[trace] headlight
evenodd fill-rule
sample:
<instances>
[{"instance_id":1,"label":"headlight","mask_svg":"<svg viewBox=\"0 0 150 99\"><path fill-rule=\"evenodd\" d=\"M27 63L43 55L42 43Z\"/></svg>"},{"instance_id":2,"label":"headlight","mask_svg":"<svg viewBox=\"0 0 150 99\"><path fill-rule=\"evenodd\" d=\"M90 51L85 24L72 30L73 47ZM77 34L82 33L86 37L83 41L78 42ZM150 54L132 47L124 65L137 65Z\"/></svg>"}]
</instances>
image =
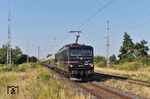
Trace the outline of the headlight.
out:
<instances>
[{"instance_id":1,"label":"headlight","mask_svg":"<svg viewBox=\"0 0 150 99\"><path fill-rule=\"evenodd\" d=\"M94 65L92 64L89 65L92 67L94 67Z\"/></svg>"},{"instance_id":2,"label":"headlight","mask_svg":"<svg viewBox=\"0 0 150 99\"><path fill-rule=\"evenodd\" d=\"M73 67L73 65L70 65L70 67Z\"/></svg>"}]
</instances>

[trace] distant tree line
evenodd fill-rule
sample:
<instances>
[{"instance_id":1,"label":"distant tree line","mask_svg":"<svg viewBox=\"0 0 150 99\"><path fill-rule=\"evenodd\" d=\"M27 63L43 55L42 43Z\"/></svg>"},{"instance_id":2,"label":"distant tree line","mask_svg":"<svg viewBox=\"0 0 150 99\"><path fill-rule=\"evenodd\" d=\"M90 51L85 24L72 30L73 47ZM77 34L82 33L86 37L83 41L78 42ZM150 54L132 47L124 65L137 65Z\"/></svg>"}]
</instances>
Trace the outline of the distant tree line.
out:
<instances>
[{"instance_id":1,"label":"distant tree line","mask_svg":"<svg viewBox=\"0 0 150 99\"><path fill-rule=\"evenodd\" d=\"M22 53L21 49L17 46L16 47L11 49L12 54L11 52L12 59L12 64L21 64L26 62L27 60L27 55ZM2 45L2 47L0 49L0 64L6 64L7 60L7 46L6 45ZM29 62L36 62L37 60L37 58L33 56L32 56L30 57L29 58Z\"/></svg>"},{"instance_id":2,"label":"distant tree line","mask_svg":"<svg viewBox=\"0 0 150 99\"><path fill-rule=\"evenodd\" d=\"M113 64L118 64L126 62L140 62L145 64L149 64L150 66L150 55L148 53L149 49L147 45L147 41L143 40L142 40L139 42L134 43L131 38L130 36L126 31L124 34L122 45L119 50L120 54L119 52L118 58L114 55L110 56L110 63ZM99 59L99 61L103 59L103 61L106 61L104 57L100 56L96 56L94 60L95 60L95 64Z\"/></svg>"}]
</instances>

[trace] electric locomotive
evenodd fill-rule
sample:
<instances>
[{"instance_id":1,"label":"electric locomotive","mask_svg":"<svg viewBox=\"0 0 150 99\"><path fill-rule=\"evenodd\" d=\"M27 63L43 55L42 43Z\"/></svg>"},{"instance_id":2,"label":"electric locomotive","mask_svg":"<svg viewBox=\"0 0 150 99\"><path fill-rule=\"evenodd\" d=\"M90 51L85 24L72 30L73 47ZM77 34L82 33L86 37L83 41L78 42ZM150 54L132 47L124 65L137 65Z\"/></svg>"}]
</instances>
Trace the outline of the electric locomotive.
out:
<instances>
[{"instance_id":1,"label":"electric locomotive","mask_svg":"<svg viewBox=\"0 0 150 99\"><path fill-rule=\"evenodd\" d=\"M72 44L66 45L58 51L55 55L55 59L57 66L57 68L61 70L66 72L69 76L71 78L85 79L92 78L94 72L93 57L93 47L86 45L82 45L75 43L76 44Z\"/></svg>"},{"instance_id":2,"label":"electric locomotive","mask_svg":"<svg viewBox=\"0 0 150 99\"><path fill-rule=\"evenodd\" d=\"M69 78L85 80L89 80L89 79L91 80L93 76L94 72L93 57L94 56L93 47L88 45L80 44L77 43L79 36L78 34L77 37L77 38L75 43L66 45L59 50L55 55L55 59L56 67L57 68L60 70L64 71L69 77Z\"/></svg>"}]
</instances>

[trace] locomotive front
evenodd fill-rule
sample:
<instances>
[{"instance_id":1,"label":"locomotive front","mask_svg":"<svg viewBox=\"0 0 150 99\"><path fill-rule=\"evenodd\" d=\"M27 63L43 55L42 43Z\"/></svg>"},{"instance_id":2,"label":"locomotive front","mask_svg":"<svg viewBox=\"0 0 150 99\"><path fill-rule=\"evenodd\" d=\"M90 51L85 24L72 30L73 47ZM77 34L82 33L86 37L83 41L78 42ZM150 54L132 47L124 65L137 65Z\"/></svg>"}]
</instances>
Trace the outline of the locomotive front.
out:
<instances>
[{"instance_id":1,"label":"locomotive front","mask_svg":"<svg viewBox=\"0 0 150 99\"><path fill-rule=\"evenodd\" d=\"M88 79L92 79L94 72L93 57L93 47L89 46L81 45L83 46L70 47L69 50L69 58L68 56L69 64L68 62L69 75L71 78L86 79L86 80Z\"/></svg>"}]
</instances>

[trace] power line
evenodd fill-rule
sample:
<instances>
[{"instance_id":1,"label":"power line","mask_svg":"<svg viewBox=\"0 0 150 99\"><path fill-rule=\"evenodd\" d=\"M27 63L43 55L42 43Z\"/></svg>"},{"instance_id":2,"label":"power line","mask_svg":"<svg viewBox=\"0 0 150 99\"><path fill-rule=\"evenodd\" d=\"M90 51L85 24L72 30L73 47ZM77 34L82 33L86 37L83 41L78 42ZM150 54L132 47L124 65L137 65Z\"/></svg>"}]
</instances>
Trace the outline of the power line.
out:
<instances>
[{"instance_id":1,"label":"power line","mask_svg":"<svg viewBox=\"0 0 150 99\"><path fill-rule=\"evenodd\" d=\"M98 1L99 0L97 0L93 2L81 15L77 18L75 22L79 20L92 8ZM75 24L71 25L72 26Z\"/></svg>"},{"instance_id":2,"label":"power line","mask_svg":"<svg viewBox=\"0 0 150 99\"><path fill-rule=\"evenodd\" d=\"M146 21L146 22L140 24L127 28L126 29L126 30L130 30L133 29L138 28L145 25L150 23L150 21Z\"/></svg>"},{"instance_id":3,"label":"power line","mask_svg":"<svg viewBox=\"0 0 150 99\"><path fill-rule=\"evenodd\" d=\"M126 15L111 18L111 20L114 20L112 21L122 19L120 20L124 19L123 20L128 17L132 15L140 16L135 14L137 14L144 11L148 11L150 8L150 6L143 8L136 11L133 11L129 13L124 14ZM132 24L130 23L134 23L142 20L145 18L150 16L150 14L146 15L141 14L139 14L144 16L139 17L135 18L137 17L134 17L134 20L130 20L128 23L126 20L126 23L122 24L119 25L119 27L124 29L126 25L128 26ZM142 26L149 23L149 22L150 21L139 24L135 24L135 25L125 29L128 30ZM118 27L114 27L114 28L111 29L113 30L117 30L118 31L119 30Z\"/></svg>"},{"instance_id":4,"label":"power line","mask_svg":"<svg viewBox=\"0 0 150 99\"><path fill-rule=\"evenodd\" d=\"M135 15L140 12L146 11L150 11L147 9L150 9L150 6L146 7L142 9L140 9L137 11L133 11L129 13L125 13L125 14L121 16L109 18L112 20L116 20L121 19L122 21L122 18L126 18L130 16Z\"/></svg>"},{"instance_id":5,"label":"power line","mask_svg":"<svg viewBox=\"0 0 150 99\"><path fill-rule=\"evenodd\" d=\"M111 1L107 3L107 4L102 7L96 12L86 20L78 26L80 27L84 25L88 22L90 21L88 20L90 20L94 17L100 12L111 4L114 0L111 0Z\"/></svg>"},{"instance_id":6,"label":"power line","mask_svg":"<svg viewBox=\"0 0 150 99\"><path fill-rule=\"evenodd\" d=\"M124 26L128 25L132 25L130 24L133 23L143 20L145 18L149 17L150 15L150 14L144 15L142 13L143 16L135 18L133 18L135 19L130 21L130 22L123 23L125 24L120 24L119 26L121 29L121 30L115 27L111 29L113 30L122 31L120 30L124 31L128 31L129 30L138 28L150 23L150 21L142 22L141 24L139 23L140 24L135 24L127 28ZM135 11L131 13L129 13L123 16L122 17L123 18L128 18L126 17L130 16L134 14L135 15L137 13L142 12L149 9L150 7L149 5L148 7L146 7L137 11ZM112 21L113 19L113 21L117 19L118 21L118 18L122 18L121 17L121 16L117 17L111 18ZM122 27L120 27L120 26L121 26Z\"/></svg>"},{"instance_id":7,"label":"power line","mask_svg":"<svg viewBox=\"0 0 150 99\"><path fill-rule=\"evenodd\" d=\"M135 19L131 21L124 24L119 25L120 29L121 28L125 26L131 24L129 23L134 23L138 21L140 21L145 18L150 16L150 14L146 15L145 15L141 17ZM118 29L118 25L116 28L114 26L113 30L117 30Z\"/></svg>"}]
</instances>

